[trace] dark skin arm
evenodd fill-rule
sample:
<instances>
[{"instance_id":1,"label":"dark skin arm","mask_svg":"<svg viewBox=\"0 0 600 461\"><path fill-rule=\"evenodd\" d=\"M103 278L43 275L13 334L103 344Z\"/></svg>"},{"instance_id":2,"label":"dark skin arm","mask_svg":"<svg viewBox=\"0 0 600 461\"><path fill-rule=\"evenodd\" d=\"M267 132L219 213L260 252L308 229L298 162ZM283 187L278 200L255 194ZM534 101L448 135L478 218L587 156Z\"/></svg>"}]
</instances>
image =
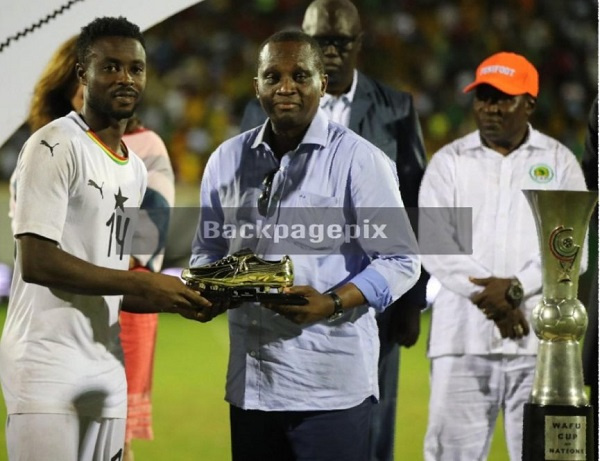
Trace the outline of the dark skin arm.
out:
<instances>
[{"instance_id":1,"label":"dark skin arm","mask_svg":"<svg viewBox=\"0 0 600 461\"><path fill-rule=\"evenodd\" d=\"M392 309L391 314L391 319L389 327L391 330L391 338L401 346L409 348L417 343L420 333L420 323L421 307L413 304L401 305L393 304L386 309Z\"/></svg>"},{"instance_id":2,"label":"dark skin arm","mask_svg":"<svg viewBox=\"0 0 600 461\"><path fill-rule=\"evenodd\" d=\"M123 295L123 309L132 312L164 312L177 313L187 318L205 322L211 319L211 304L196 292L184 285L178 278L149 272L123 271L96 266L61 250L54 241L32 234L25 234L17 237L18 253L22 268L22 277L24 281L77 294L90 295Z\"/></svg>"},{"instance_id":3,"label":"dark skin arm","mask_svg":"<svg viewBox=\"0 0 600 461\"><path fill-rule=\"evenodd\" d=\"M308 299L308 303L302 306L294 305L283 305L271 304L264 306L278 313L296 324L306 324L313 323L328 318L334 311L334 302L331 296L319 292L311 286L292 286L284 290L285 293L301 295ZM344 309L349 309L360 305L364 305L366 301L361 291L353 284L350 283L336 289L335 292L340 298Z\"/></svg>"}]
</instances>

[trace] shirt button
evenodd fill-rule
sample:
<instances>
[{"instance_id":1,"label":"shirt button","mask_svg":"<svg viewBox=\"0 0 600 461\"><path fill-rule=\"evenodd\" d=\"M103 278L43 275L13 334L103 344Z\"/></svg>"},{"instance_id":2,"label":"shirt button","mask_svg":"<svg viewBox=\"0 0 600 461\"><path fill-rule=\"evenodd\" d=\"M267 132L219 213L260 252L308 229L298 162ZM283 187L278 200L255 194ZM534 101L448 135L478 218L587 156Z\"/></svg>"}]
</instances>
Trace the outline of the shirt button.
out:
<instances>
[{"instance_id":1,"label":"shirt button","mask_svg":"<svg viewBox=\"0 0 600 461\"><path fill-rule=\"evenodd\" d=\"M251 351L250 354L251 357L256 357L256 351Z\"/></svg>"},{"instance_id":2,"label":"shirt button","mask_svg":"<svg viewBox=\"0 0 600 461\"><path fill-rule=\"evenodd\" d=\"M258 321L256 320L252 320L251 324L254 326L256 326L258 323Z\"/></svg>"}]
</instances>

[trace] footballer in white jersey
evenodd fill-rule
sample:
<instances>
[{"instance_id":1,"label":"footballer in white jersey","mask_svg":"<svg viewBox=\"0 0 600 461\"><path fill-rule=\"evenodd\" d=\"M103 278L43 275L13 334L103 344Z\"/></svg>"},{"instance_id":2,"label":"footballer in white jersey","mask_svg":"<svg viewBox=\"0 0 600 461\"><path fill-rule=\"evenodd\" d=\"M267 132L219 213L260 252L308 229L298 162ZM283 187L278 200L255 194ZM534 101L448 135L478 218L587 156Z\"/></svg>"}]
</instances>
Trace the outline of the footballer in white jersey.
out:
<instances>
[{"instance_id":1,"label":"footballer in white jersey","mask_svg":"<svg viewBox=\"0 0 600 461\"><path fill-rule=\"evenodd\" d=\"M0 377L9 413L75 413L88 416L125 418L127 405L125 376L119 338L118 314L121 296L99 296L79 295L22 281L20 259L16 258L12 292L3 334L0 343ZM104 145L75 111L35 132L25 145L20 155L15 176L16 194L16 209L14 219L14 235L32 233L56 242L61 249L95 265L127 271L129 260L129 247L135 224L136 214L146 187L146 168L136 155L120 156Z\"/></svg>"},{"instance_id":2,"label":"footballer in white jersey","mask_svg":"<svg viewBox=\"0 0 600 461\"><path fill-rule=\"evenodd\" d=\"M119 339L119 312L171 312L194 320L207 321L212 317L211 303L176 277L128 270L136 218L146 188L147 174L142 160L128 150L122 140L128 120L134 113L144 91L146 80L146 57L144 39L138 26L121 17L101 17L83 27L76 41L77 62L74 71L83 90L83 105L79 113L72 112L42 127L29 138L21 153L11 182L13 230L16 245L15 270L6 320L0 343L0 379L7 408L6 437L9 460L38 459L69 461L107 461L123 458L127 405L127 388L122 349Z\"/></svg>"}]
</instances>

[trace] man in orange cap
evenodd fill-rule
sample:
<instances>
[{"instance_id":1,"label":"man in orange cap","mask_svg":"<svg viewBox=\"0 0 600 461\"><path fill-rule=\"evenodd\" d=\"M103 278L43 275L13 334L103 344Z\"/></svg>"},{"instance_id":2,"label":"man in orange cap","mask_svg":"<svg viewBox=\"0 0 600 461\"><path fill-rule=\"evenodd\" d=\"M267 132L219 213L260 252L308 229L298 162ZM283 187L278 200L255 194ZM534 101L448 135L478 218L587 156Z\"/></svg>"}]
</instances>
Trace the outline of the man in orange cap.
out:
<instances>
[{"instance_id":1,"label":"man in orange cap","mask_svg":"<svg viewBox=\"0 0 600 461\"><path fill-rule=\"evenodd\" d=\"M564 145L534 129L529 123L538 95L538 72L530 62L518 54L502 52L485 59L477 69L475 81L465 87L464 92L474 91L473 111L479 129L443 147L434 155L425 172L419 195L420 210L435 208L455 209L463 207L472 209L470 251L456 251L452 254L427 254L426 242L443 240L464 249L466 238L465 226L454 219L455 213L421 214L419 229L423 266L441 282L441 288L434 301L428 355L431 360L429 417L425 445L425 460L477 461L486 459L498 414L503 410L505 434L510 461L521 461L523 406L528 400L532 386L538 340L530 330L528 320L541 295L542 277L537 234L533 216L522 189L557 189L586 190L584 177L576 158Z\"/></svg>"}]
</instances>

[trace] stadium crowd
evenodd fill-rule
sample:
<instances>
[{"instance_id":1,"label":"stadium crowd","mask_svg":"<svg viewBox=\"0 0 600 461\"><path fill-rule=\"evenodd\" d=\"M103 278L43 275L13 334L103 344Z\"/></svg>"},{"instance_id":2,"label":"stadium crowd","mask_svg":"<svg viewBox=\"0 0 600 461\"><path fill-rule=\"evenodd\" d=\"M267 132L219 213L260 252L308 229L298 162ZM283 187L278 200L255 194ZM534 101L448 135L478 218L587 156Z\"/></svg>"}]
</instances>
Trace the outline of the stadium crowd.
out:
<instances>
[{"instance_id":1,"label":"stadium crowd","mask_svg":"<svg viewBox=\"0 0 600 461\"><path fill-rule=\"evenodd\" d=\"M474 0L357 0L366 34L360 69L392 86L413 93L423 129L426 150L429 155L451 140L475 128L469 107L471 96L460 91L472 77L473 70L481 59L501 49L526 55L540 71L540 96L532 122L542 131L564 143L578 155L582 152L588 112L598 89L598 65L597 0L572 0L568 2L549 0L504 0L500 2L482 2ZM244 106L255 94L252 86L257 48L264 39L278 29L300 25L307 0L255 0L244 2L229 0L205 0L160 23L146 32L150 70L148 86L140 115L148 127L156 131L166 141L179 182L197 184L209 155L222 141L237 133ZM0 178L8 178L13 169L19 149L28 134L23 128L0 149Z\"/></svg>"}]
</instances>

